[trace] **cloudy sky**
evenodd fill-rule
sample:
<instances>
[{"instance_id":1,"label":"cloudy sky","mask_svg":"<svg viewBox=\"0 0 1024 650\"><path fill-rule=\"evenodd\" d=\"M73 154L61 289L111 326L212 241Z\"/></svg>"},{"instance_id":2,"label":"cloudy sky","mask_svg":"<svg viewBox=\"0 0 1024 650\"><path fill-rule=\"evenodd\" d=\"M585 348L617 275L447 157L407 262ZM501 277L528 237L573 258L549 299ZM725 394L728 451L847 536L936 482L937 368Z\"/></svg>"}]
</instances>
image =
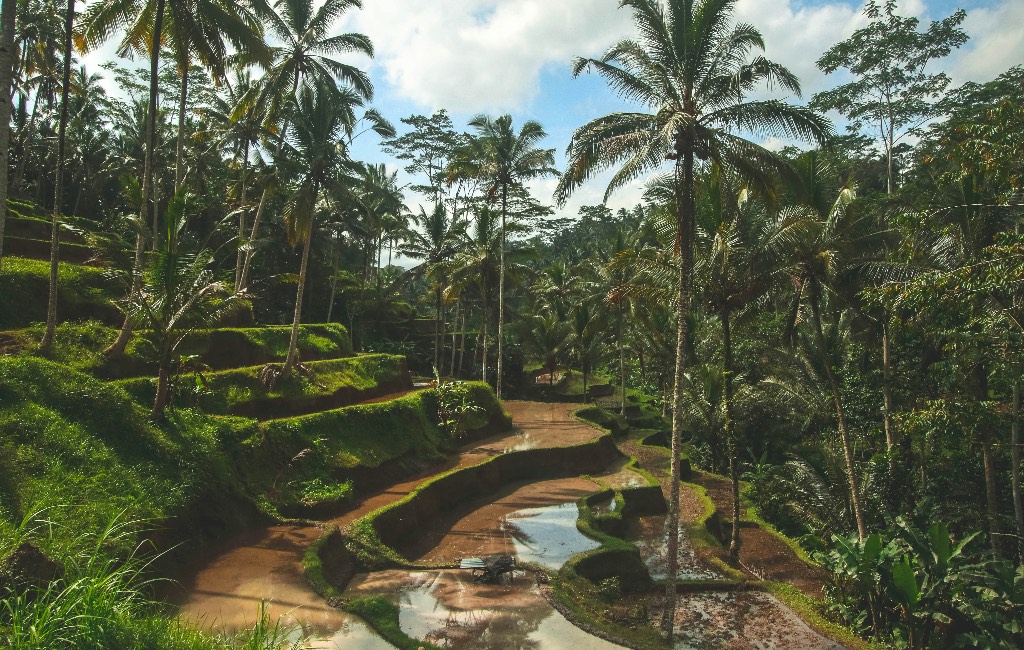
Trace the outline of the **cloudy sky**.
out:
<instances>
[{"instance_id":1,"label":"cloudy sky","mask_svg":"<svg viewBox=\"0 0 1024 650\"><path fill-rule=\"evenodd\" d=\"M338 32L359 31L371 37L377 51L374 60L352 61L367 68L376 87L375 106L400 127L399 118L446 108L460 129L475 113L512 114L517 126L527 119L539 120L550 134L545 146L555 148L560 167L564 162L564 150L574 129L591 119L626 107L594 74L572 79L568 63L576 56L597 56L615 40L634 33L629 11L617 9L618 0L363 0L364 9L351 11L338 26ZM763 32L769 57L788 66L802 81L804 98L839 81L822 75L813 63L830 46L865 24L861 0L738 0L736 19L752 24ZM969 80L986 81L1015 64L1024 64L1024 0L900 0L901 14L939 20L961 7L967 11L965 26L972 40L940 65L959 83ZM606 184L599 178L576 193L563 213L572 215L580 205L600 203ZM355 156L366 161L395 163L379 151L379 143L366 136L356 143ZM640 185L621 190L608 202L612 208L631 207L639 201ZM549 200L555 181L535 183L533 189L539 200ZM93 55L99 59L109 56L110 47Z\"/></svg>"}]
</instances>

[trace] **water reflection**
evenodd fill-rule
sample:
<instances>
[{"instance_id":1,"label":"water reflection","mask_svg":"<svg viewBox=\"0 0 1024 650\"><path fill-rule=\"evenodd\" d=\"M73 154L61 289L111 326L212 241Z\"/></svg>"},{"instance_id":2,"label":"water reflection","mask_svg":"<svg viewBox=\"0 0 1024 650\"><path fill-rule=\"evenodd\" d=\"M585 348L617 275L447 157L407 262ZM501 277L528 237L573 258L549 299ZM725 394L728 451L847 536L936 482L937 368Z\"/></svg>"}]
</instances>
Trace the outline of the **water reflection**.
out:
<instances>
[{"instance_id":1,"label":"water reflection","mask_svg":"<svg viewBox=\"0 0 1024 650\"><path fill-rule=\"evenodd\" d=\"M532 562L557 571L572 555L599 547L599 543L583 535L576 526L578 515L578 509L575 502L551 506L525 509L511 513L504 518L502 525L511 538L516 555L520 561Z\"/></svg>"}]
</instances>

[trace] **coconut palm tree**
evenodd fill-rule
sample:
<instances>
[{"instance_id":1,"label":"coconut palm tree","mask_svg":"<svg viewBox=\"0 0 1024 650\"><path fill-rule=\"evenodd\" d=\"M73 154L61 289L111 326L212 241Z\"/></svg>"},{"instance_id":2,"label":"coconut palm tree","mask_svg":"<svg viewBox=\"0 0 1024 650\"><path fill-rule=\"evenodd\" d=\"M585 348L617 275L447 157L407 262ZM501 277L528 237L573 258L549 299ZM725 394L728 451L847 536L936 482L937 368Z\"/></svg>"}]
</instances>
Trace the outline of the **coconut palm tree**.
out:
<instances>
[{"instance_id":1,"label":"coconut palm tree","mask_svg":"<svg viewBox=\"0 0 1024 650\"><path fill-rule=\"evenodd\" d=\"M157 387L151 414L154 419L161 419L169 397L170 378L175 356L181 342L194 330L214 326L222 316L232 309L239 294L230 292L230 286L216 279L213 250L206 246L189 246L184 235L190 209L188 196L180 192L169 203L166 213L166 230L156 250L151 251L138 290L130 293L119 305L129 319L146 327L157 349L158 365ZM126 284L135 284L135 271L126 269L121 274Z\"/></svg>"},{"instance_id":2,"label":"coconut palm tree","mask_svg":"<svg viewBox=\"0 0 1024 650\"><path fill-rule=\"evenodd\" d=\"M554 149L538 149L537 144L547 136L539 122L531 121L524 123L518 134L514 131L511 115L504 115L496 119L483 115L478 115L468 124L478 131L472 148L476 158L471 162L476 168L476 175L486 179L489 184L487 192L488 196L500 200L501 210L501 243L499 263L498 302L498 330L496 395L502 397L503 349L505 318L505 253L507 242L508 195L510 187L531 179L559 174L554 167Z\"/></svg>"},{"instance_id":3,"label":"coconut palm tree","mask_svg":"<svg viewBox=\"0 0 1024 650\"><path fill-rule=\"evenodd\" d=\"M764 179L768 173L785 171L785 163L773 153L730 130L761 136L772 135L823 142L832 132L830 122L805 109L774 100L748 101L743 97L765 82L799 95L799 82L789 70L761 56L751 56L752 51L765 49L762 36L753 26L731 22L737 0L621 0L620 6L630 8L639 33L638 40L624 40L610 47L600 59L580 58L574 62L574 75L593 68L623 97L649 108L650 112L619 112L593 120L575 132L568 148L569 165L556 190L556 199L562 204L575 189L601 171L618 166L606 191L606 196L630 182L657 170L669 159L673 164L675 216L677 221L678 276L677 285L677 339L672 446L672 483L669 512L671 530L677 530L682 419L682 387L686 368L685 347L692 286L696 170L709 161L735 170L745 177ZM663 628L671 638L675 609L678 535L669 536L669 565Z\"/></svg>"},{"instance_id":4,"label":"coconut palm tree","mask_svg":"<svg viewBox=\"0 0 1024 650\"><path fill-rule=\"evenodd\" d=\"M150 57L149 77L150 82L145 141L142 190L140 206L140 221L145 224L150 213L153 190L153 161L156 142L158 108L160 47L163 37L165 0L101 0L87 8L77 36L79 50L93 49L103 43L116 31L124 29L125 33L119 48L119 54L126 55L134 51L134 44L138 42L138 34L149 34L148 52ZM131 319L126 317L118 337L104 352L109 355L122 355L132 335ZM141 277L140 273L145 243L145 235L140 231L136 238L135 261L137 280L130 290L137 291ZM154 240L157 226L156 220L158 212L154 204L152 210Z\"/></svg>"},{"instance_id":5,"label":"coconut palm tree","mask_svg":"<svg viewBox=\"0 0 1024 650\"><path fill-rule=\"evenodd\" d=\"M0 129L0 266L3 259L3 243L6 217L10 140L10 128L6 128L11 122L11 99L14 76L14 65L16 60L15 39L15 25L17 9L17 0L2 0L0 7L0 122L5 128Z\"/></svg>"},{"instance_id":6,"label":"coconut palm tree","mask_svg":"<svg viewBox=\"0 0 1024 650\"><path fill-rule=\"evenodd\" d=\"M281 373L287 380L296 364L298 336L315 217L320 207L320 200L341 167L349 161L346 139L356 121L355 108L362 104L362 97L351 89L335 86L332 81L330 88L316 88L304 87L299 94L293 114L293 129L287 141L286 157L292 163L296 180L292 186L285 207L284 215L289 240L294 244L302 244L303 248L289 348Z\"/></svg>"},{"instance_id":7,"label":"coconut palm tree","mask_svg":"<svg viewBox=\"0 0 1024 650\"><path fill-rule=\"evenodd\" d=\"M372 58L374 49L369 38L359 33L332 35L334 25L350 8L361 8L361 0L326 0L317 10L315 0L277 0L274 11L265 17L269 34L283 44L271 47L270 56L272 63L257 85L236 110L243 111L255 105L264 114L267 126L277 131L278 137L274 153L276 160L283 149L290 121L288 110L302 86L329 91L338 82L365 102L372 99L373 87L366 73L333 57L347 53L360 53ZM263 191L255 214L249 241L255 241L268 198L275 184L270 182ZM240 285L244 289L248 282L248 270L255 251L250 246L246 252Z\"/></svg>"},{"instance_id":8,"label":"coconut palm tree","mask_svg":"<svg viewBox=\"0 0 1024 650\"><path fill-rule=\"evenodd\" d=\"M413 225L408 231L408 238L400 247L401 254L414 259L423 260L421 264L409 270L409 275L429 276L434 280L433 288L435 295L435 334L434 367L440 374L442 340L444 333L444 323L443 298L447 280L448 270L446 264L458 248L464 232L454 221L449 219L443 204L437 204L429 214L421 206L419 214L412 215L411 221Z\"/></svg>"}]
</instances>

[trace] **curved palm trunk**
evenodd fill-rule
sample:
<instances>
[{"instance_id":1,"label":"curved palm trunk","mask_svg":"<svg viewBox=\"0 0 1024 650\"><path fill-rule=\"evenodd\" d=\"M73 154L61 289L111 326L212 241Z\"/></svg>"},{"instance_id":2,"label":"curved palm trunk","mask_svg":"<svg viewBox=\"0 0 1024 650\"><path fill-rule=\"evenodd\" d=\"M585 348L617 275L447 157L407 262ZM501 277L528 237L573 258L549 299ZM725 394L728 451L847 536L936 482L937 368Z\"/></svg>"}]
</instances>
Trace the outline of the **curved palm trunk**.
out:
<instances>
[{"instance_id":1,"label":"curved palm trunk","mask_svg":"<svg viewBox=\"0 0 1024 650\"><path fill-rule=\"evenodd\" d=\"M51 346L54 338L57 316L58 271L59 265L59 229L63 200L63 186L65 162L66 134L69 115L69 107L72 52L72 41L75 11L75 0L68 0L65 18L64 58L63 67L61 108L59 120L53 213L51 237L49 292L46 329L40 345L41 350L48 350ZM8 130L8 123L1 123L0 129Z\"/></svg>"},{"instance_id":2,"label":"curved palm trunk","mask_svg":"<svg viewBox=\"0 0 1024 650\"><path fill-rule=\"evenodd\" d=\"M157 102L159 90L158 78L159 70L160 42L163 23L165 0L157 0L156 12L151 46L150 69L150 86L145 153L144 157L143 182L140 209L140 223L146 224L150 200L153 190L153 161L156 139ZM108 355L118 356L123 355L133 331L133 324L130 318L126 316L117 340L103 352ZM133 282L130 290L132 294L139 291L141 284L141 270L144 246L144 237L140 234L137 238L133 272ZM153 206L154 222L158 210ZM154 230L154 245L156 235Z\"/></svg>"},{"instance_id":3,"label":"curved palm trunk","mask_svg":"<svg viewBox=\"0 0 1024 650\"><path fill-rule=\"evenodd\" d=\"M677 334L673 402L670 499L668 513L668 568L666 580L665 607L661 623L662 628L670 643L673 637L676 606L676 581L678 572L679 518L683 416L683 406L686 363L687 320L689 315L691 296L690 284L693 264L692 235L693 212L695 207L693 170L694 162L692 151L686 151L677 161L676 169L677 231L677 242L679 249L679 265L677 293Z\"/></svg>"},{"instance_id":4,"label":"curved palm trunk","mask_svg":"<svg viewBox=\"0 0 1024 650\"><path fill-rule=\"evenodd\" d=\"M189 61L186 53L181 72L180 96L179 100L176 151L175 174L175 193L179 190L183 184L185 173L184 146L185 138L185 116L187 108L187 96L189 88Z\"/></svg>"},{"instance_id":5,"label":"curved palm trunk","mask_svg":"<svg viewBox=\"0 0 1024 650\"><path fill-rule=\"evenodd\" d=\"M238 237L238 248L236 256L235 279L235 292L241 291L241 283L243 266L245 257L244 252L241 246L245 238L247 203L247 183L250 149L250 144L247 140L243 146L243 158L240 182L240 203Z\"/></svg>"},{"instance_id":6,"label":"curved palm trunk","mask_svg":"<svg viewBox=\"0 0 1024 650\"><path fill-rule=\"evenodd\" d=\"M286 379L290 376L292 371L298 360L297 345L307 271L313 230L312 222L305 239L300 269L300 273L297 291L288 353L282 369L282 377ZM314 189L311 205L315 206L318 192Z\"/></svg>"},{"instance_id":7,"label":"curved palm trunk","mask_svg":"<svg viewBox=\"0 0 1024 650\"><path fill-rule=\"evenodd\" d=\"M740 507L739 484L739 463L735 432L735 425L733 409L733 364L731 334L730 312L727 308L722 315L725 381L725 405L726 417L725 426L732 494L732 524L729 549L731 559L735 562L739 560L740 546Z\"/></svg>"},{"instance_id":8,"label":"curved palm trunk","mask_svg":"<svg viewBox=\"0 0 1024 650\"><path fill-rule=\"evenodd\" d=\"M838 427L842 443L847 471L852 507L860 539L863 540L867 534L866 528L862 512L851 447L842 396L830 359L824 357L823 361L836 413ZM820 316L819 293L816 283L812 280L811 289L811 305L814 324L814 331L818 347L822 355L826 355L824 335Z\"/></svg>"},{"instance_id":9,"label":"curved palm trunk","mask_svg":"<svg viewBox=\"0 0 1024 650\"><path fill-rule=\"evenodd\" d=\"M505 308L505 259L506 237L507 197L507 184L502 185L502 210L501 233L501 243L499 265L499 306L498 325L496 395L499 401L502 397L503 375L504 314Z\"/></svg>"},{"instance_id":10,"label":"curved palm trunk","mask_svg":"<svg viewBox=\"0 0 1024 650\"><path fill-rule=\"evenodd\" d=\"M0 267L2 267L8 181L10 138L11 102L15 57L15 29L17 0L3 0L0 10L0 67Z\"/></svg>"}]
</instances>

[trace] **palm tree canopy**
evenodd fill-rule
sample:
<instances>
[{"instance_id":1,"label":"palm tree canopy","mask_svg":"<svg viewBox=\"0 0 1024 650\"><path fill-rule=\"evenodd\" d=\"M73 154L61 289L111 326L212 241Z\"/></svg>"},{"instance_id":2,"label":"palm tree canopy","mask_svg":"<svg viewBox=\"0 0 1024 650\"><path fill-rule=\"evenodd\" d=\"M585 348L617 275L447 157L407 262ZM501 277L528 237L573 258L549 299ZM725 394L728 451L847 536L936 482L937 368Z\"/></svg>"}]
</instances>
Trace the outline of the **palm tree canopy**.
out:
<instances>
[{"instance_id":1,"label":"palm tree canopy","mask_svg":"<svg viewBox=\"0 0 1024 650\"><path fill-rule=\"evenodd\" d=\"M807 108L793 106L778 100L745 101L743 97L763 83L800 95L799 82L788 69L752 52L765 49L762 35L748 24L731 24L736 0L621 0L620 7L631 8L639 33L638 40L623 40L609 48L600 59L577 58L572 69L575 75L592 68L622 97L650 110L646 112L618 112L593 120L576 131L567 150L570 163L556 190L555 199L562 204L574 190L601 171L618 166L604 196L632 181L655 171L664 161L688 154L739 170L748 178L764 178L768 173L785 171L785 164L772 152L743 137L729 133L730 128L759 137L780 137L823 142L833 133L830 122Z\"/></svg>"}]
</instances>

